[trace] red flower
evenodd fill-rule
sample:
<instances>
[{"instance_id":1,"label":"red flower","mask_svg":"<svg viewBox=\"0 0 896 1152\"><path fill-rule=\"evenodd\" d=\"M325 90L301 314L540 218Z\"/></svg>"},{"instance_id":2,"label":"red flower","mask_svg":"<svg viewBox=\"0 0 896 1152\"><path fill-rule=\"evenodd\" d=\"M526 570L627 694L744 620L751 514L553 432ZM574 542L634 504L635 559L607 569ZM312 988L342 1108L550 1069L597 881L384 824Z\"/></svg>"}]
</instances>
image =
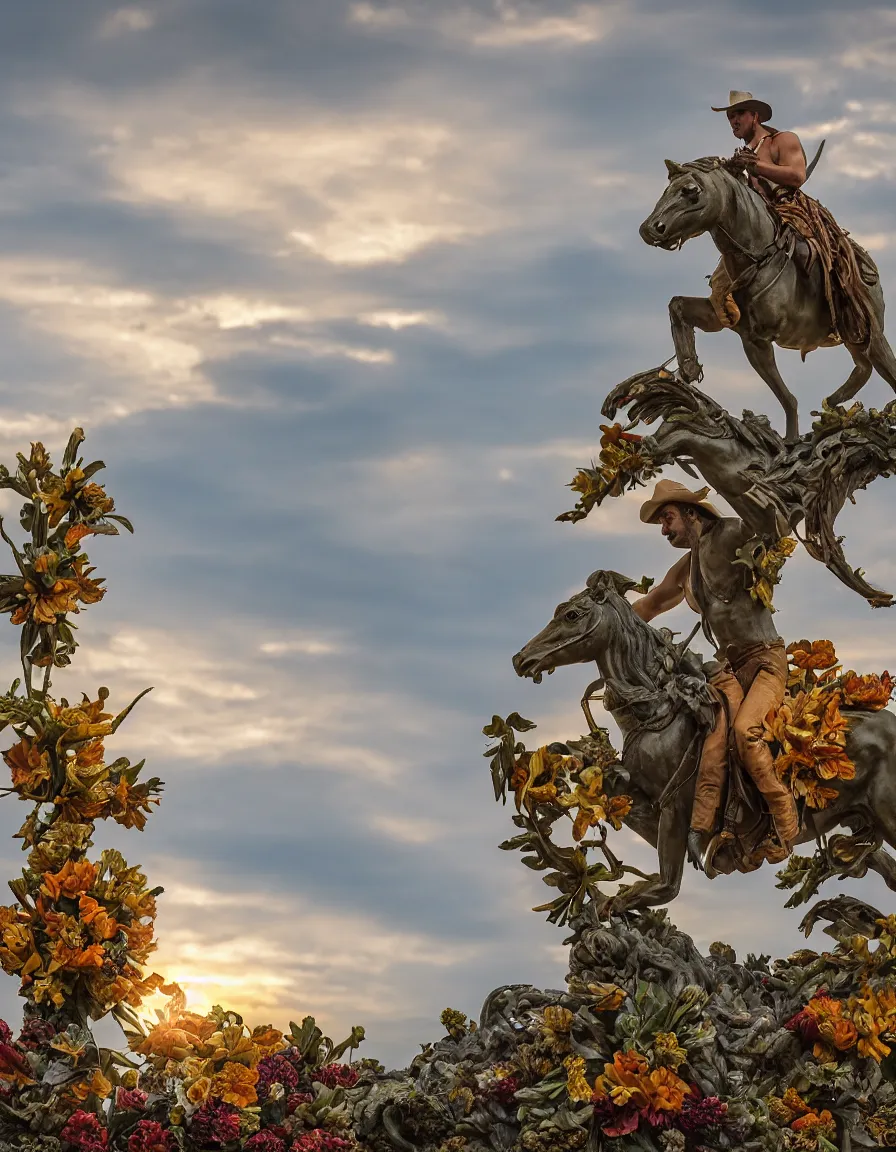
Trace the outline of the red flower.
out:
<instances>
[{"instance_id":1,"label":"red flower","mask_svg":"<svg viewBox=\"0 0 896 1152\"><path fill-rule=\"evenodd\" d=\"M28 1050L35 1050L46 1045L56 1034L56 1030L51 1023L36 1017L25 1020L17 1042L19 1046Z\"/></svg>"},{"instance_id":2,"label":"red flower","mask_svg":"<svg viewBox=\"0 0 896 1152\"><path fill-rule=\"evenodd\" d=\"M788 1031L798 1033L805 1042L813 1043L821 1039L817 1020L814 1014L803 1008L783 1025Z\"/></svg>"},{"instance_id":3,"label":"red flower","mask_svg":"<svg viewBox=\"0 0 896 1152\"><path fill-rule=\"evenodd\" d=\"M287 1098L287 1115L291 1117L302 1104L309 1103L314 1099L313 1094L309 1092L290 1093Z\"/></svg>"},{"instance_id":4,"label":"red flower","mask_svg":"<svg viewBox=\"0 0 896 1152\"><path fill-rule=\"evenodd\" d=\"M352 1152L355 1147L354 1141L350 1141L321 1129L313 1129L297 1137L292 1147L292 1152Z\"/></svg>"},{"instance_id":5,"label":"red flower","mask_svg":"<svg viewBox=\"0 0 896 1152\"><path fill-rule=\"evenodd\" d=\"M614 1137L626 1135L637 1130L640 1118L638 1111L635 1107L630 1105L620 1108L614 1105L610 1096L592 1099L595 1120L601 1125L601 1130L606 1136Z\"/></svg>"},{"instance_id":6,"label":"red flower","mask_svg":"<svg viewBox=\"0 0 896 1152\"><path fill-rule=\"evenodd\" d=\"M171 1152L174 1146L173 1137L158 1122L140 1119L128 1141L128 1152Z\"/></svg>"},{"instance_id":7,"label":"red flower","mask_svg":"<svg viewBox=\"0 0 896 1152\"><path fill-rule=\"evenodd\" d=\"M261 1060L257 1066L258 1074L258 1080L255 1087L259 1101L264 1101L269 1094L271 1085L278 1082L288 1091L297 1087L299 1080L298 1074L292 1063L281 1055L276 1054Z\"/></svg>"},{"instance_id":8,"label":"red flower","mask_svg":"<svg viewBox=\"0 0 896 1152\"><path fill-rule=\"evenodd\" d=\"M359 1073L349 1065L332 1063L317 1070L313 1075L316 1080L330 1088L340 1087L347 1088L354 1087L359 1078Z\"/></svg>"},{"instance_id":9,"label":"red flower","mask_svg":"<svg viewBox=\"0 0 896 1152\"><path fill-rule=\"evenodd\" d=\"M509 1105L513 1102L515 1093L521 1086L517 1077L511 1075L496 1080L489 1083L483 1094L488 1099L493 1100L503 1105Z\"/></svg>"},{"instance_id":10,"label":"red flower","mask_svg":"<svg viewBox=\"0 0 896 1152\"><path fill-rule=\"evenodd\" d=\"M124 1110L133 1110L142 1111L145 1107L148 1098L146 1093L139 1089L127 1089L119 1087L117 1091L116 1100L116 1108Z\"/></svg>"},{"instance_id":11,"label":"red flower","mask_svg":"<svg viewBox=\"0 0 896 1152\"><path fill-rule=\"evenodd\" d=\"M207 1145L217 1146L238 1139L240 1131L239 1112L235 1106L221 1101L210 1100L195 1112L190 1120L189 1133L194 1143L201 1148Z\"/></svg>"},{"instance_id":12,"label":"red flower","mask_svg":"<svg viewBox=\"0 0 896 1152\"><path fill-rule=\"evenodd\" d=\"M696 1087L689 1096L685 1098L678 1120L678 1124L683 1132L687 1135L702 1133L707 1129L719 1127L725 1121L727 1114L727 1105L714 1096L701 1098Z\"/></svg>"},{"instance_id":13,"label":"red flower","mask_svg":"<svg viewBox=\"0 0 896 1152\"><path fill-rule=\"evenodd\" d=\"M104 1152L107 1147L108 1133L101 1125L97 1115L79 1109L72 1114L60 1134L61 1140L80 1152Z\"/></svg>"},{"instance_id":14,"label":"red flower","mask_svg":"<svg viewBox=\"0 0 896 1152\"><path fill-rule=\"evenodd\" d=\"M12 1036L12 1032L7 1023L0 1018L0 1042L7 1044L12 1044L13 1041Z\"/></svg>"},{"instance_id":15,"label":"red flower","mask_svg":"<svg viewBox=\"0 0 896 1152\"><path fill-rule=\"evenodd\" d=\"M260 1131L251 1137L244 1145L245 1152L285 1152L286 1147L284 1140L270 1131Z\"/></svg>"}]
</instances>

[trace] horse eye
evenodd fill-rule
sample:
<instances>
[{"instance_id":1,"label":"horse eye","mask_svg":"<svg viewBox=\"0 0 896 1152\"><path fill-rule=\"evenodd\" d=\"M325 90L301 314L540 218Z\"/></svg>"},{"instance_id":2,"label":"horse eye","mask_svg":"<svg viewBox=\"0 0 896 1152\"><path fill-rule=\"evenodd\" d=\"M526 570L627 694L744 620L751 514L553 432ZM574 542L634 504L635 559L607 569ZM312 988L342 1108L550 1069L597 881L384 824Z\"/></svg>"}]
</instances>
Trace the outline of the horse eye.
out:
<instances>
[{"instance_id":1,"label":"horse eye","mask_svg":"<svg viewBox=\"0 0 896 1152\"><path fill-rule=\"evenodd\" d=\"M564 618L568 621L572 622L578 619L580 614L577 610L571 609L564 614Z\"/></svg>"},{"instance_id":2,"label":"horse eye","mask_svg":"<svg viewBox=\"0 0 896 1152\"><path fill-rule=\"evenodd\" d=\"M696 185L690 184L684 186L681 190L682 195L689 199L697 199L700 194L700 188Z\"/></svg>"}]
</instances>

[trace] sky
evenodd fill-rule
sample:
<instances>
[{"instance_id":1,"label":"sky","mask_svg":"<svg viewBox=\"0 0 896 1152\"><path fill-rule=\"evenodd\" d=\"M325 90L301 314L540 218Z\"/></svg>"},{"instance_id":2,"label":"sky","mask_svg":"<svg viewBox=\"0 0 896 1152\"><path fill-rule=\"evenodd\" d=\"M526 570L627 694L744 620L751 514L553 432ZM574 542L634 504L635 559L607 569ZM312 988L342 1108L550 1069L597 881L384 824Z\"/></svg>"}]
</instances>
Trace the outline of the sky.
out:
<instances>
[{"instance_id":1,"label":"sky","mask_svg":"<svg viewBox=\"0 0 896 1152\"><path fill-rule=\"evenodd\" d=\"M645 247L636 231L666 184L662 161L731 152L726 120L708 109L746 88L775 106L775 127L798 129L810 155L823 137L828 145L809 188L878 259L885 291L895 290L896 11L860 2L795 2L496 0L166 0L140 5L1 1L0 80L0 461L40 438L58 456L73 425L85 426L87 457L106 460L108 487L137 534L90 546L109 594L79 619L81 650L56 687L70 696L108 684L115 705L155 686L110 745L167 781L164 802L142 834L115 828L101 835L162 885L155 968L184 985L195 1008L221 1003L278 1026L312 1013L332 1036L365 1025L365 1053L397 1067L440 1034L438 1015L448 1004L476 1016L487 993L506 982L563 986L565 934L528 909L547 898L538 877L496 847L512 830L509 811L493 803L481 725L515 709L539 724L533 742L580 735L578 699L593 669L563 669L539 687L516 679L509 659L596 567L660 577L674 558L658 532L638 523L638 492L572 526L553 520L574 501L565 484L597 452L602 397L619 381L672 355L666 305L673 294L701 294L717 257L707 237L672 255ZM845 663L866 672L896 663L896 615L872 611L805 554L789 561L776 600L784 638L831 637ZM720 938L747 952L787 955L802 939L771 870L711 882L690 869L671 915L703 947ZM840 517L848 559L896 592L891 481L881 480ZM700 338L706 389L731 409L764 410L783 431L781 414L728 332ZM778 355L804 420L850 371L845 351ZM23 810L10 798L0 809L0 866L16 875ZM651 868L652 852L625 830L613 842L629 863ZM889 910L896 903L875 879L849 889ZM18 635L0 631L1 666L16 675ZM15 980L0 980L0 1014L19 1017ZM861 397L878 406L892 395L876 376ZM668 624L690 632L691 614L680 607Z\"/></svg>"}]
</instances>

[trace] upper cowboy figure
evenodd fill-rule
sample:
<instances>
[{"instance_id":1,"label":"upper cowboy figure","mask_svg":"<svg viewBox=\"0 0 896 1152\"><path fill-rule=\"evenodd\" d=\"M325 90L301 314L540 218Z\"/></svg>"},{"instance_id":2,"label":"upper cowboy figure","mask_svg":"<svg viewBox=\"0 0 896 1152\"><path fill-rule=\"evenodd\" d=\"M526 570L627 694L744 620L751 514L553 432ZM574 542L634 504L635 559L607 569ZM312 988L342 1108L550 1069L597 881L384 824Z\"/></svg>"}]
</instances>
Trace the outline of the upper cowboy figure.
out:
<instances>
[{"instance_id":1,"label":"upper cowboy figure","mask_svg":"<svg viewBox=\"0 0 896 1152\"><path fill-rule=\"evenodd\" d=\"M730 91L729 106L721 108L713 107L712 111L725 112L734 135L744 145L735 152L735 159L742 162L754 189L771 200L775 187L799 189L807 180L807 165L805 153L797 135L790 131L778 131L766 123L772 118L772 107L765 102L753 98L750 92Z\"/></svg>"},{"instance_id":2,"label":"upper cowboy figure","mask_svg":"<svg viewBox=\"0 0 896 1152\"><path fill-rule=\"evenodd\" d=\"M818 260L824 272L824 287L831 318L831 330L825 345L844 343L867 348L873 329L872 308L867 289L867 277L874 278L867 255L850 241L826 208L801 190L821 153L807 168L806 154L796 133L776 130L769 122L773 114L771 106L746 91L731 90L728 105L711 109L726 114L734 136L743 144L736 150L729 166L741 171L752 189L764 199L781 222L792 227L803 243L795 254L807 268ZM741 313L731 293L732 279L723 259L711 277L711 301L722 327L737 325Z\"/></svg>"}]
</instances>

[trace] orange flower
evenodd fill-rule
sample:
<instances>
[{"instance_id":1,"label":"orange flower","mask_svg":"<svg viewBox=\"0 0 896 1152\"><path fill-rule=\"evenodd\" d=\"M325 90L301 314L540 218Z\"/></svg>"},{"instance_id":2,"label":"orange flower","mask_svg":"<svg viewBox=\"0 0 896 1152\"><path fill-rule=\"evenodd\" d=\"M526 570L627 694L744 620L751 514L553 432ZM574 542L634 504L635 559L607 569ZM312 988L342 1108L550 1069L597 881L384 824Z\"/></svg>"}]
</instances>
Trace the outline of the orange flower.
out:
<instances>
[{"instance_id":1,"label":"orange flower","mask_svg":"<svg viewBox=\"0 0 896 1152\"><path fill-rule=\"evenodd\" d=\"M287 1046L282 1032L271 1026L259 1026L252 1030L251 1040L260 1051L262 1058L277 1053Z\"/></svg>"},{"instance_id":2,"label":"orange flower","mask_svg":"<svg viewBox=\"0 0 896 1152\"><path fill-rule=\"evenodd\" d=\"M677 1112L681 1110L685 1098L690 1092L690 1086L678 1076L671 1068L662 1067L653 1070L650 1074L649 1079L651 1089L650 1096L650 1106L657 1111L663 1110Z\"/></svg>"},{"instance_id":3,"label":"orange flower","mask_svg":"<svg viewBox=\"0 0 896 1152\"><path fill-rule=\"evenodd\" d=\"M87 892L95 882L97 874L95 865L88 860L76 861L68 860L57 873L44 873L41 891L55 901L64 896L74 899Z\"/></svg>"},{"instance_id":4,"label":"orange flower","mask_svg":"<svg viewBox=\"0 0 896 1152\"><path fill-rule=\"evenodd\" d=\"M106 909L93 898L83 894L79 899L79 909L81 921L91 927L94 936L100 940L109 940L115 937L121 929L121 925L110 915Z\"/></svg>"},{"instance_id":5,"label":"orange flower","mask_svg":"<svg viewBox=\"0 0 896 1152\"><path fill-rule=\"evenodd\" d=\"M818 640L810 642L805 639L791 644L787 647L786 651L794 665L799 668L816 670L821 669L828 669L837 663L836 654L831 640Z\"/></svg>"},{"instance_id":6,"label":"orange flower","mask_svg":"<svg viewBox=\"0 0 896 1152\"><path fill-rule=\"evenodd\" d=\"M50 779L49 757L46 751L42 751L31 739L25 737L2 755L11 770L12 784L15 789L22 788L26 794L33 794L46 782Z\"/></svg>"},{"instance_id":7,"label":"orange flower","mask_svg":"<svg viewBox=\"0 0 896 1152\"><path fill-rule=\"evenodd\" d=\"M845 674L842 684L842 691L845 704L875 711L882 709L887 705L892 695L894 684L893 679L886 670L881 675L871 674L859 676L851 670Z\"/></svg>"},{"instance_id":8,"label":"orange flower","mask_svg":"<svg viewBox=\"0 0 896 1152\"><path fill-rule=\"evenodd\" d=\"M210 1091L211 1095L240 1108L245 1108L257 1101L255 1088L258 1078L257 1070L249 1068L242 1064L228 1061L219 1072L212 1077Z\"/></svg>"},{"instance_id":9,"label":"orange flower","mask_svg":"<svg viewBox=\"0 0 896 1152\"><path fill-rule=\"evenodd\" d=\"M95 528L86 524L80 523L71 526L66 532L64 539L65 547L71 551L75 550L81 539L95 532Z\"/></svg>"},{"instance_id":10,"label":"orange flower","mask_svg":"<svg viewBox=\"0 0 896 1152\"><path fill-rule=\"evenodd\" d=\"M75 574L74 581L77 592L77 599L88 605L99 602L105 596L105 589L100 586L103 582L102 578L96 579L90 579L91 574L96 570L92 567L87 567L88 561L87 557L83 554L74 558L72 565Z\"/></svg>"},{"instance_id":11,"label":"orange flower","mask_svg":"<svg viewBox=\"0 0 896 1152\"><path fill-rule=\"evenodd\" d=\"M46 950L49 960L46 971L51 974L60 969L81 969L95 967L102 968L105 958L105 953L101 944L95 943L83 948L69 944L62 940L50 942Z\"/></svg>"},{"instance_id":12,"label":"orange flower","mask_svg":"<svg viewBox=\"0 0 896 1152\"><path fill-rule=\"evenodd\" d=\"M153 1028L142 1042L132 1049L136 1054L180 1061L195 1053L198 1038L184 1029L166 1024L159 1024Z\"/></svg>"}]
</instances>

